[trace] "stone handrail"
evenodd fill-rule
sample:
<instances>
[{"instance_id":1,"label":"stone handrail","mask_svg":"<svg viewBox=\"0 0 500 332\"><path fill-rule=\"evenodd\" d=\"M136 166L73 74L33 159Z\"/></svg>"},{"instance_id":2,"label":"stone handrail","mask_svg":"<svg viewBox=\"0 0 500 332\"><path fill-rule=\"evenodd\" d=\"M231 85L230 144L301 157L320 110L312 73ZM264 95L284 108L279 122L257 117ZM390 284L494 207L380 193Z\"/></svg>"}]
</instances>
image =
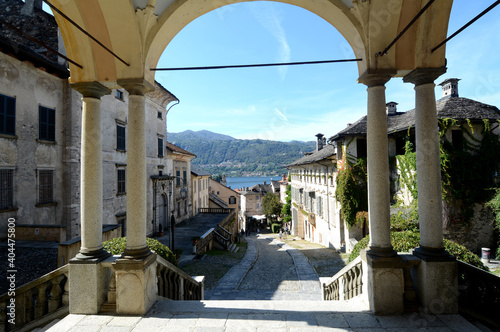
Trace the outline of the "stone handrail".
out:
<instances>
[{"instance_id":1,"label":"stone handrail","mask_svg":"<svg viewBox=\"0 0 500 332\"><path fill-rule=\"evenodd\" d=\"M183 271L161 257L157 255L157 277L158 295L171 300L204 300L204 277L191 277Z\"/></svg>"},{"instance_id":2,"label":"stone handrail","mask_svg":"<svg viewBox=\"0 0 500 332\"><path fill-rule=\"evenodd\" d=\"M16 289L14 294L5 293L0 298L0 331L14 331L22 329L27 331L46 324L54 319L62 317L69 313L69 294L68 271L68 265L65 265L39 278ZM15 325L10 324L8 320L15 317ZM15 299L14 306L11 305L13 299Z\"/></svg>"},{"instance_id":3,"label":"stone handrail","mask_svg":"<svg viewBox=\"0 0 500 332\"><path fill-rule=\"evenodd\" d=\"M350 263L336 274L336 275L324 282L322 282L323 294L323 299L327 301L336 300L348 300L362 294L362 277L363 273L362 266L361 257L358 256L355 260Z\"/></svg>"},{"instance_id":4,"label":"stone handrail","mask_svg":"<svg viewBox=\"0 0 500 332\"><path fill-rule=\"evenodd\" d=\"M222 226L218 225L217 230L217 232L221 234L223 236L228 239L231 239L232 237L232 233L228 231L224 228Z\"/></svg>"},{"instance_id":5,"label":"stone handrail","mask_svg":"<svg viewBox=\"0 0 500 332\"><path fill-rule=\"evenodd\" d=\"M209 199L213 201L217 204L223 208L227 209L228 208L228 204L216 195L212 193L209 193Z\"/></svg>"},{"instance_id":6,"label":"stone handrail","mask_svg":"<svg viewBox=\"0 0 500 332\"><path fill-rule=\"evenodd\" d=\"M224 250L226 250L228 249L230 244L231 244L230 238L227 238L219 232L215 230L213 232L213 237L216 241L218 243L222 246Z\"/></svg>"}]
</instances>

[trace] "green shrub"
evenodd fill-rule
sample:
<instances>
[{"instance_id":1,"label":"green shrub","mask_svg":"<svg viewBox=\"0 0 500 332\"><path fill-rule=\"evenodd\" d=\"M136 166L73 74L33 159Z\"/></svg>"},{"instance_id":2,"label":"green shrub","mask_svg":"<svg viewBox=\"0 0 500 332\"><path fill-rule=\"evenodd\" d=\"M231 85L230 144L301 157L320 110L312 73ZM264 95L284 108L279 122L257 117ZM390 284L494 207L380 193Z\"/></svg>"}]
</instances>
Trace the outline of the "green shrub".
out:
<instances>
[{"instance_id":1,"label":"green shrub","mask_svg":"<svg viewBox=\"0 0 500 332\"><path fill-rule=\"evenodd\" d=\"M457 259L472 265L487 271L489 270L481 261L478 256L473 253L463 246L444 238L444 247L449 253L457 258ZM391 232L391 242L394 249L398 252L406 252L419 246L420 240L420 236L419 232L406 231L402 232ZM359 256L361 250L367 248L369 241L369 235L358 242L354 247L349 257L349 262L353 261L357 257Z\"/></svg>"},{"instance_id":2,"label":"green shrub","mask_svg":"<svg viewBox=\"0 0 500 332\"><path fill-rule=\"evenodd\" d=\"M418 203L415 199L411 205L399 211L395 214L391 215L390 219L391 227L391 232L396 232L409 231L418 232L419 228L418 213Z\"/></svg>"},{"instance_id":3,"label":"green shrub","mask_svg":"<svg viewBox=\"0 0 500 332\"><path fill-rule=\"evenodd\" d=\"M150 238L146 238L146 242L149 249L157 254L161 257L168 261L178 267L178 262L176 257L172 251L165 245L159 242L158 240ZM120 238L115 238L108 241L103 242L103 248L109 252L114 255L118 255L123 253L126 247L126 237L122 237Z\"/></svg>"},{"instance_id":4,"label":"green shrub","mask_svg":"<svg viewBox=\"0 0 500 332\"><path fill-rule=\"evenodd\" d=\"M273 223L272 225L271 223L271 229L272 233L278 233L279 231L282 227L282 225L277 223Z\"/></svg>"}]
</instances>

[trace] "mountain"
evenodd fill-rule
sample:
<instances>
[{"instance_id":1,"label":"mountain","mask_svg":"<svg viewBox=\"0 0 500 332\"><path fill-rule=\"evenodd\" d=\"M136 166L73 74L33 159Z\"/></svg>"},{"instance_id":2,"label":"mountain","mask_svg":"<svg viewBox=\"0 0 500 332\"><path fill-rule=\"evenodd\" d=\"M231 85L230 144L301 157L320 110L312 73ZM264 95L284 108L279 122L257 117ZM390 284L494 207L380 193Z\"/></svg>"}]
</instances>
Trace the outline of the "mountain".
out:
<instances>
[{"instance_id":1,"label":"mountain","mask_svg":"<svg viewBox=\"0 0 500 332\"><path fill-rule=\"evenodd\" d=\"M215 133L207 130L195 131L189 130L179 133L167 133L168 141L174 143L176 141L182 141L196 139L210 141L220 140L221 141L232 140L236 140L233 137L226 135Z\"/></svg>"},{"instance_id":2,"label":"mountain","mask_svg":"<svg viewBox=\"0 0 500 332\"><path fill-rule=\"evenodd\" d=\"M263 140L258 139L250 140L244 140L236 139L230 136L219 134L204 130L202 131L193 131L189 130L179 133L168 133L168 141L198 156L191 162L197 166L214 175L219 174L225 174L229 176L274 176L286 173L284 166L302 157L304 153L314 150L315 146L315 141L306 142L298 141L286 142Z\"/></svg>"}]
</instances>

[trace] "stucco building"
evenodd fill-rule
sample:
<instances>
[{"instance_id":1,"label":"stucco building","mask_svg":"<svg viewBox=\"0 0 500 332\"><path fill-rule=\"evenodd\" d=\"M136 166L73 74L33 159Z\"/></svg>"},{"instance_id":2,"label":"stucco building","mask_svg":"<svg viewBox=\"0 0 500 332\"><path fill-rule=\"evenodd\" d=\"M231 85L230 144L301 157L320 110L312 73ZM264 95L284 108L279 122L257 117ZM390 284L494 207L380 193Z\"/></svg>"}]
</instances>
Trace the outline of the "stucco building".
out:
<instances>
[{"instance_id":1,"label":"stucco building","mask_svg":"<svg viewBox=\"0 0 500 332\"><path fill-rule=\"evenodd\" d=\"M0 237L6 238L6 223L9 218L15 218L18 224L37 226L38 233L43 232L43 227L60 227L67 240L81 235L80 186L82 177L80 165L81 160L82 94L70 88L68 67L63 59L36 52L35 45L8 30L3 26L0 41L0 113L1 117L0 132L0 209L1 220ZM129 93L123 89L114 89L102 98L103 111L98 115L102 125L91 129L100 131L102 136L101 160L102 196L102 218L105 224L121 224L126 235L127 199L127 175L132 174L127 170L128 138L128 111ZM178 99L157 82L153 91L147 94L145 108L145 125L148 130L146 137L146 173L148 177L166 174L167 165L165 152L167 104ZM9 15L0 15L4 19L11 21L16 18L34 30L42 33L37 37L64 53L64 47L58 37L58 29L53 17L35 7L28 12L22 1L11 0L0 4L0 11ZM154 201L154 181L149 181L146 186L147 198L147 233L152 235L154 222L161 217Z\"/></svg>"},{"instance_id":2,"label":"stucco building","mask_svg":"<svg viewBox=\"0 0 500 332\"><path fill-rule=\"evenodd\" d=\"M191 178L192 186L191 184L192 192L192 214L193 216L199 213L201 209L209 207L209 188L210 174L202 170L195 167L196 166L191 166Z\"/></svg>"}]
</instances>

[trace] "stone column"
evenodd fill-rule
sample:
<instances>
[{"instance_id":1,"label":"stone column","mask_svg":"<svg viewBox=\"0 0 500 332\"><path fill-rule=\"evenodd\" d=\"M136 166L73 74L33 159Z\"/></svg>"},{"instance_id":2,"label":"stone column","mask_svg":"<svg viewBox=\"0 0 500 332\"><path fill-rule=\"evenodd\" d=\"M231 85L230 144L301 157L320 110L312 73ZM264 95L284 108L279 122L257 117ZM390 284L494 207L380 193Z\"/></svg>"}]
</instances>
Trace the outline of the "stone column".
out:
<instances>
[{"instance_id":1,"label":"stone column","mask_svg":"<svg viewBox=\"0 0 500 332\"><path fill-rule=\"evenodd\" d=\"M126 89L129 94L128 99L127 154L127 170L126 178L127 200L127 240L126 249L122 256L125 258L142 258L148 256L150 252L146 244L147 201L147 185L146 146L146 132L145 93L154 88L146 82L131 80L126 80L117 82Z\"/></svg>"},{"instance_id":2,"label":"stone column","mask_svg":"<svg viewBox=\"0 0 500 332\"><path fill-rule=\"evenodd\" d=\"M388 140L385 89L385 84L391 77L391 72L383 72L379 73L372 73L364 75L358 80L369 87L367 88L368 96L367 125L367 160L368 182L368 202L370 241L367 253L373 256L382 257L387 257L396 256L396 252L393 249L390 239L390 194Z\"/></svg>"},{"instance_id":3,"label":"stone column","mask_svg":"<svg viewBox=\"0 0 500 332\"><path fill-rule=\"evenodd\" d=\"M423 261L417 269L417 293L424 308L434 314L451 313L457 312L458 308L456 300L457 270L455 259L445 251L443 243L442 192L439 142L438 123L434 88L435 88L434 80L447 71L445 67L416 69L404 77L404 82L410 82L415 84L416 97L415 118L417 165L418 205L420 232L421 238L419 247L415 249L414 254ZM454 294L449 296L450 291Z\"/></svg>"},{"instance_id":4,"label":"stone column","mask_svg":"<svg viewBox=\"0 0 500 332\"><path fill-rule=\"evenodd\" d=\"M402 313L404 309L404 280L401 259L393 249L390 239L390 194L388 141L385 90L385 84L396 73L392 71L369 71L361 77L358 81L368 86L367 135L368 198L369 212L370 241L368 249L362 252L363 268L366 273L368 299L371 311L375 313L384 315Z\"/></svg>"},{"instance_id":5,"label":"stone column","mask_svg":"<svg viewBox=\"0 0 500 332\"><path fill-rule=\"evenodd\" d=\"M81 146L81 244L80 252L70 261L70 313L77 314L94 314L98 313L106 295L106 285L108 278L105 269L101 267L100 262L111 255L102 248L102 221L103 193L102 188L103 184L102 175L102 142L100 98L105 95L110 93L109 89L96 82L90 83L80 83L72 84L71 87L82 94L82 123Z\"/></svg>"},{"instance_id":6,"label":"stone column","mask_svg":"<svg viewBox=\"0 0 500 332\"><path fill-rule=\"evenodd\" d=\"M127 173L126 178L127 200L127 241L126 248L121 258L114 263L116 274L116 288L117 292L116 307L117 314L145 314L157 299L156 270L156 255L151 253L146 244L147 200L147 189L148 185L146 163L146 130L145 93L153 89L152 85L143 80L127 79L116 82L128 91L128 104Z\"/></svg>"}]
</instances>

